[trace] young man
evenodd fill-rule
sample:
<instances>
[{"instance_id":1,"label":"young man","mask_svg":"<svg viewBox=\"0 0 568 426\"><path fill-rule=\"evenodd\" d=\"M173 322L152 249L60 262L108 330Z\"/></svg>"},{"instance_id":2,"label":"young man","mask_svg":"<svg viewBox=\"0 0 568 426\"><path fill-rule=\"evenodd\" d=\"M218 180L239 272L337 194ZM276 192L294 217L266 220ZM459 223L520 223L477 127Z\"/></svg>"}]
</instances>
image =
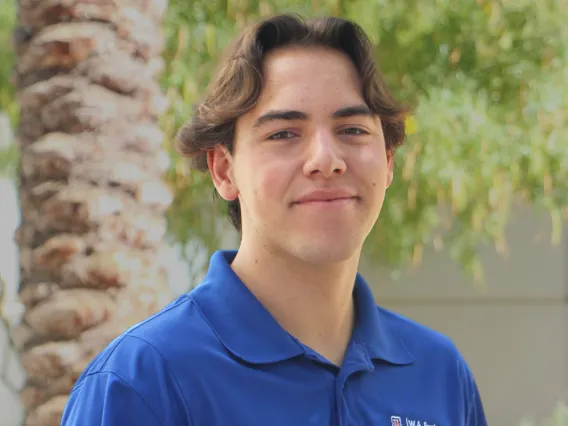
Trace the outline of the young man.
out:
<instances>
[{"instance_id":1,"label":"young man","mask_svg":"<svg viewBox=\"0 0 568 426\"><path fill-rule=\"evenodd\" d=\"M207 276L194 291L180 297L161 312L122 334L93 361L76 383L64 414L62 425L289 426L322 425L486 426L486 422L475 381L460 353L446 337L375 305L371 291L357 271L363 242L378 218L386 191L393 178L393 154L405 137L403 113L391 98L372 57L372 45L358 25L340 19L328 18L305 22L298 17L285 15L268 19L245 30L230 49L217 76L192 119L179 135L183 152L193 158L197 169L209 170L218 193L229 202L230 217L242 234L239 251L221 251L213 255Z\"/></svg>"}]
</instances>

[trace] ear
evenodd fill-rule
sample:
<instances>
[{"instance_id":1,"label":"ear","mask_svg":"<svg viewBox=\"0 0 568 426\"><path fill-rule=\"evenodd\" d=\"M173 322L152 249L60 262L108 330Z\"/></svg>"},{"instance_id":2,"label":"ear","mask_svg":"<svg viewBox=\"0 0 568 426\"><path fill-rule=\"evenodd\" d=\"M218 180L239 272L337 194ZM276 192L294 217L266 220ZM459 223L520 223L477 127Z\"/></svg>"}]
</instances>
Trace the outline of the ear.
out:
<instances>
[{"instance_id":1,"label":"ear","mask_svg":"<svg viewBox=\"0 0 568 426\"><path fill-rule=\"evenodd\" d=\"M387 174L387 189L392 184L394 176L394 166L395 168L394 161L394 153L389 153L387 156L387 165L388 169Z\"/></svg>"},{"instance_id":2,"label":"ear","mask_svg":"<svg viewBox=\"0 0 568 426\"><path fill-rule=\"evenodd\" d=\"M220 196L227 201L235 200L238 196L238 192L235 181L233 171L233 160L231 155L225 146L217 145L214 149L207 151L207 161L209 170L214 184Z\"/></svg>"}]
</instances>

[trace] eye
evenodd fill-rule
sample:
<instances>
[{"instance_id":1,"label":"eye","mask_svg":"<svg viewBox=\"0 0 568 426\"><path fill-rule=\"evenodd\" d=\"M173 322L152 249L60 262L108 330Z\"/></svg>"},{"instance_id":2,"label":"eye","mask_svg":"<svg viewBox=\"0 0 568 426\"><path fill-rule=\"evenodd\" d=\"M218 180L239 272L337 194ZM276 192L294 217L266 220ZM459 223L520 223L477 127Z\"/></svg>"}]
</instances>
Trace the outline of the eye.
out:
<instances>
[{"instance_id":1,"label":"eye","mask_svg":"<svg viewBox=\"0 0 568 426\"><path fill-rule=\"evenodd\" d=\"M289 131L279 131L277 132L272 134L267 138L270 140L281 140L290 139L295 137L297 136L293 133Z\"/></svg>"},{"instance_id":2,"label":"eye","mask_svg":"<svg viewBox=\"0 0 568 426\"><path fill-rule=\"evenodd\" d=\"M366 135L370 133L361 128L357 127L346 127L348 128L341 129L340 133L346 134L349 135L353 135L357 136Z\"/></svg>"}]
</instances>

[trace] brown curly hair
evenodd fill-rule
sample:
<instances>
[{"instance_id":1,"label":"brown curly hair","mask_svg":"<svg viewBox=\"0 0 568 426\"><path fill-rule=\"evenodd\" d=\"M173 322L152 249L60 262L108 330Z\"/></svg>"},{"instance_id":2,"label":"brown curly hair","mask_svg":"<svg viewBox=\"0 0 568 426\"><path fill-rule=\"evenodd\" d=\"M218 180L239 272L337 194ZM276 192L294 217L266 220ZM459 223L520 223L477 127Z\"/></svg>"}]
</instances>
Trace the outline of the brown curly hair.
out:
<instances>
[{"instance_id":1,"label":"brown curly hair","mask_svg":"<svg viewBox=\"0 0 568 426\"><path fill-rule=\"evenodd\" d=\"M234 148L234 134L237 119L253 108L259 97L263 86L263 60L267 53L275 49L290 46L323 47L332 48L348 55L354 64L361 80L364 99L368 106L381 120L388 155L393 155L396 148L402 144L406 136L405 127L406 110L395 101L387 87L374 57L374 46L361 27L352 21L334 17L327 17L306 20L296 14L283 14L266 19L244 29L228 49L220 65L219 71L208 88L202 101L195 108L193 117L180 130L177 137L179 154L191 158L192 166L201 171L208 170L206 152L222 144L232 153ZM228 211L231 222L240 233L241 227L241 213L238 199L229 202Z\"/></svg>"}]
</instances>

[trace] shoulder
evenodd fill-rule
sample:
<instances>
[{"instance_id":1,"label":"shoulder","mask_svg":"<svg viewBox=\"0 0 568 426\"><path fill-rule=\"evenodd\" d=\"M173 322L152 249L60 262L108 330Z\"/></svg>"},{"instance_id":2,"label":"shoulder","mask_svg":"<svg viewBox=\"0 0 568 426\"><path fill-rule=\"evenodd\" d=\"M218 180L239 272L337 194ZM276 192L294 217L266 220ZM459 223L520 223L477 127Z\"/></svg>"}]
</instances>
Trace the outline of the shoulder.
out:
<instances>
[{"instance_id":1,"label":"shoulder","mask_svg":"<svg viewBox=\"0 0 568 426\"><path fill-rule=\"evenodd\" d=\"M79 387L89 376L97 374L113 374L137 390L146 388L150 389L161 381L160 385L171 388L170 394L180 392L176 380L176 365L180 363L181 358L187 359L194 352L198 352L207 346L215 345L217 341L209 326L194 303L190 295L186 294L179 297L157 313L145 320L133 326L117 337L94 358L83 372L74 386Z\"/></svg>"},{"instance_id":2,"label":"shoulder","mask_svg":"<svg viewBox=\"0 0 568 426\"><path fill-rule=\"evenodd\" d=\"M377 306L380 318L388 324L389 329L397 335L401 342L412 355L416 358L417 362L424 361L432 362L432 358L442 361L463 363L463 357L453 341L446 335L400 314L382 307Z\"/></svg>"},{"instance_id":3,"label":"shoulder","mask_svg":"<svg viewBox=\"0 0 568 426\"><path fill-rule=\"evenodd\" d=\"M452 397L456 398L453 404L456 407L463 407L464 425L486 426L487 424L481 399L477 385L472 373L466 361L452 340L446 335L397 313L377 306L381 321L385 322L392 334L397 336L400 342L414 358L413 369L427 382L440 384L444 386L449 386L452 391ZM441 388L438 393L442 392Z\"/></svg>"},{"instance_id":4,"label":"shoulder","mask_svg":"<svg viewBox=\"0 0 568 426\"><path fill-rule=\"evenodd\" d=\"M443 377L459 386L466 394L470 395L477 392L475 380L468 364L460 351L452 340L444 334L408 318L402 315L378 306L379 313L382 320L387 322L393 333L398 336L402 345L411 353L415 360L415 364L421 369L435 372L438 377Z\"/></svg>"},{"instance_id":5,"label":"shoulder","mask_svg":"<svg viewBox=\"0 0 568 426\"><path fill-rule=\"evenodd\" d=\"M72 392L68 412L85 410L87 405L108 404L111 399L115 405L117 413L135 399L142 408L147 407L156 419L168 419L177 421L182 418L189 418L187 389L178 384L179 365L188 365L187 360L205 347L216 345L216 340L211 330L193 302L192 297L188 294L179 297L156 314L128 329L109 344L90 362L76 382ZM101 407L94 415L104 411ZM104 408L110 412L111 406Z\"/></svg>"},{"instance_id":6,"label":"shoulder","mask_svg":"<svg viewBox=\"0 0 568 426\"><path fill-rule=\"evenodd\" d=\"M192 348L197 349L203 346L204 340L211 339L212 332L193 301L192 295L184 294L176 299L154 315L128 329L115 339L94 358L84 372L82 376L100 372L109 372L120 373L125 380L136 382L142 377L145 382L149 379L148 374L139 373L166 373L169 365L182 351L186 354L191 353Z\"/></svg>"}]
</instances>

